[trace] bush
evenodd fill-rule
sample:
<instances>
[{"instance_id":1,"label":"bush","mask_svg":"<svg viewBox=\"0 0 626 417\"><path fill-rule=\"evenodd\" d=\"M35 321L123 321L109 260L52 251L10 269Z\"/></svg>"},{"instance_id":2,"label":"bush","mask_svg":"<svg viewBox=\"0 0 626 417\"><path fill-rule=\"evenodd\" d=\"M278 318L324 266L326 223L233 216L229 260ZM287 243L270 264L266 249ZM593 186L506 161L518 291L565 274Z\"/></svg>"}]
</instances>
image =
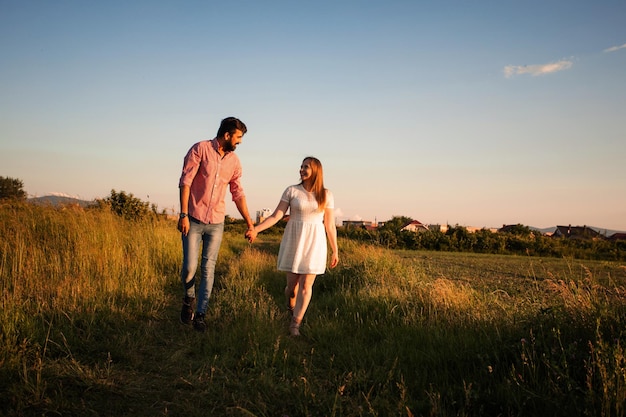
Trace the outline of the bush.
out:
<instances>
[{"instance_id":1,"label":"bush","mask_svg":"<svg viewBox=\"0 0 626 417\"><path fill-rule=\"evenodd\" d=\"M11 199L26 200L27 195L24 189L23 183L21 180L8 177L4 177L0 176L0 199Z\"/></svg>"},{"instance_id":2,"label":"bush","mask_svg":"<svg viewBox=\"0 0 626 417\"><path fill-rule=\"evenodd\" d=\"M133 193L127 194L123 191L117 192L113 189L110 196L104 199L96 199L96 205L100 208L109 208L114 213L128 220L142 220L147 218L156 214L156 206L149 207L151 206L148 202L144 202L138 198L134 197Z\"/></svg>"}]
</instances>

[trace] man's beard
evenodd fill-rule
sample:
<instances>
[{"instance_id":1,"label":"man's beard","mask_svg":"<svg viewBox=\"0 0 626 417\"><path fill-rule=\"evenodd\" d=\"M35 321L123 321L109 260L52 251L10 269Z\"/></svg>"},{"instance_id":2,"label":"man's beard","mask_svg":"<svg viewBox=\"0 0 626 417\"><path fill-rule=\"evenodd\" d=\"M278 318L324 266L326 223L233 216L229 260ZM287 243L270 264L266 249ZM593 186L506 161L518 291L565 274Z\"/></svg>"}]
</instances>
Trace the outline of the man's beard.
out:
<instances>
[{"instance_id":1,"label":"man's beard","mask_svg":"<svg viewBox=\"0 0 626 417\"><path fill-rule=\"evenodd\" d=\"M229 152L235 151L236 147L237 146L233 144L232 139L230 140L225 141L223 147L224 151Z\"/></svg>"}]
</instances>

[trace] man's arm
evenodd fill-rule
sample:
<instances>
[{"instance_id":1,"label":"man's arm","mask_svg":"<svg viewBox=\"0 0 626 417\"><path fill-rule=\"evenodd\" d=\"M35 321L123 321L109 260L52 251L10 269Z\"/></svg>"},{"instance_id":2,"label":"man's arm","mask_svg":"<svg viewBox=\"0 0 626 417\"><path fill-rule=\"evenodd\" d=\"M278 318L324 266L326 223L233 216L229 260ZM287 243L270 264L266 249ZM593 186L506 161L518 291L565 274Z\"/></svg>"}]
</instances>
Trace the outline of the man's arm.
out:
<instances>
[{"instance_id":1,"label":"man's arm","mask_svg":"<svg viewBox=\"0 0 626 417\"><path fill-rule=\"evenodd\" d=\"M254 224L250 217L247 204L246 197L244 196L235 201L235 204L238 210L246 222L248 227L248 231L254 228Z\"/></svg>"},{"instance_id":2,"label":"man's arm","mask_svg":"<svg viewBox=\"0 0 626 417\"><path fill-rule=\"evenodd\" d=\"M186 213L185 217L179 217L178 226L178 230L186 236L189 231L190 225L188 214L188 207L190 192L190 186L182 185L179 190L180 204L180 213Z\"/></svg>"}]
</instances>

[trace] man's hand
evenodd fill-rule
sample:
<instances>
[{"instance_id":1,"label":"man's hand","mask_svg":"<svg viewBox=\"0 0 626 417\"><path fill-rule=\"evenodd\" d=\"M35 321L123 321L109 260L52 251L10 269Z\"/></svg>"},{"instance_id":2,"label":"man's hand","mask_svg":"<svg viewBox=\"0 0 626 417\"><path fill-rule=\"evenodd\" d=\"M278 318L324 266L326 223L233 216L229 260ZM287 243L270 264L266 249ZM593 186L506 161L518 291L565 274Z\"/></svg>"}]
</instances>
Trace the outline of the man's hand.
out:
<instances>
[{"instance_id":1,"label":"man's hand","mask_svg":"<svg viewBox=\"0 0 626 417\"><path fill-rule=\"evenodd\" d=\"M190 224L188 216L183 218L179 218L177 229L186 237L188 233L190 228Z\"/></svg>"},{"instance_id":2,"label":"man's hand","mask_svg":"<svg viewBox=\"0 0 626 417\"><path fill-rule=\"evenodd\" d=\"M257 232L255 230L253 226L246 231L245 236L248 239L249 243L253 243L257 236Z\"/></svg>"}]
</instances>

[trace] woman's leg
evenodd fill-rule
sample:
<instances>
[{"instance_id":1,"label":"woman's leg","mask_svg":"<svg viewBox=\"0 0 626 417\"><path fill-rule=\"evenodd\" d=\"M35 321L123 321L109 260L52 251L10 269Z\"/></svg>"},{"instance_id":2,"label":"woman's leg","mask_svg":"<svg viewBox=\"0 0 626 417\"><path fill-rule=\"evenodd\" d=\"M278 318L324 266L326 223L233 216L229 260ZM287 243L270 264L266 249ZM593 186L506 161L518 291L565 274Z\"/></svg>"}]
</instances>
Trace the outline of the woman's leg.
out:
<instances>
[{"instance_id":1,"label":"woman's leg","mask_svg":"<svg viewBox=\"0 0 626 417\"><path fill-rule=\"evenodd\" d=\"M289 272L286 275L286 281L285 293L287 304L287 308L293 316L293 311L295 307L296 299L296 295L298 290L298 286L299 276L296 274Z\"/></svg>"},{"instance_id":2,"label":"woman's leg","mask_svg":"<svg viewBox=\"0 0 626 417\"><path fill-rule=\"evenodd\" d=\"M290 326L291 335L299 335L299 327L310 302L312 295L312 289L316 276L313 274L299 274L298 277L298 289L296 295L296 300L292 322Z\"/></svg>"}]
</instances>

